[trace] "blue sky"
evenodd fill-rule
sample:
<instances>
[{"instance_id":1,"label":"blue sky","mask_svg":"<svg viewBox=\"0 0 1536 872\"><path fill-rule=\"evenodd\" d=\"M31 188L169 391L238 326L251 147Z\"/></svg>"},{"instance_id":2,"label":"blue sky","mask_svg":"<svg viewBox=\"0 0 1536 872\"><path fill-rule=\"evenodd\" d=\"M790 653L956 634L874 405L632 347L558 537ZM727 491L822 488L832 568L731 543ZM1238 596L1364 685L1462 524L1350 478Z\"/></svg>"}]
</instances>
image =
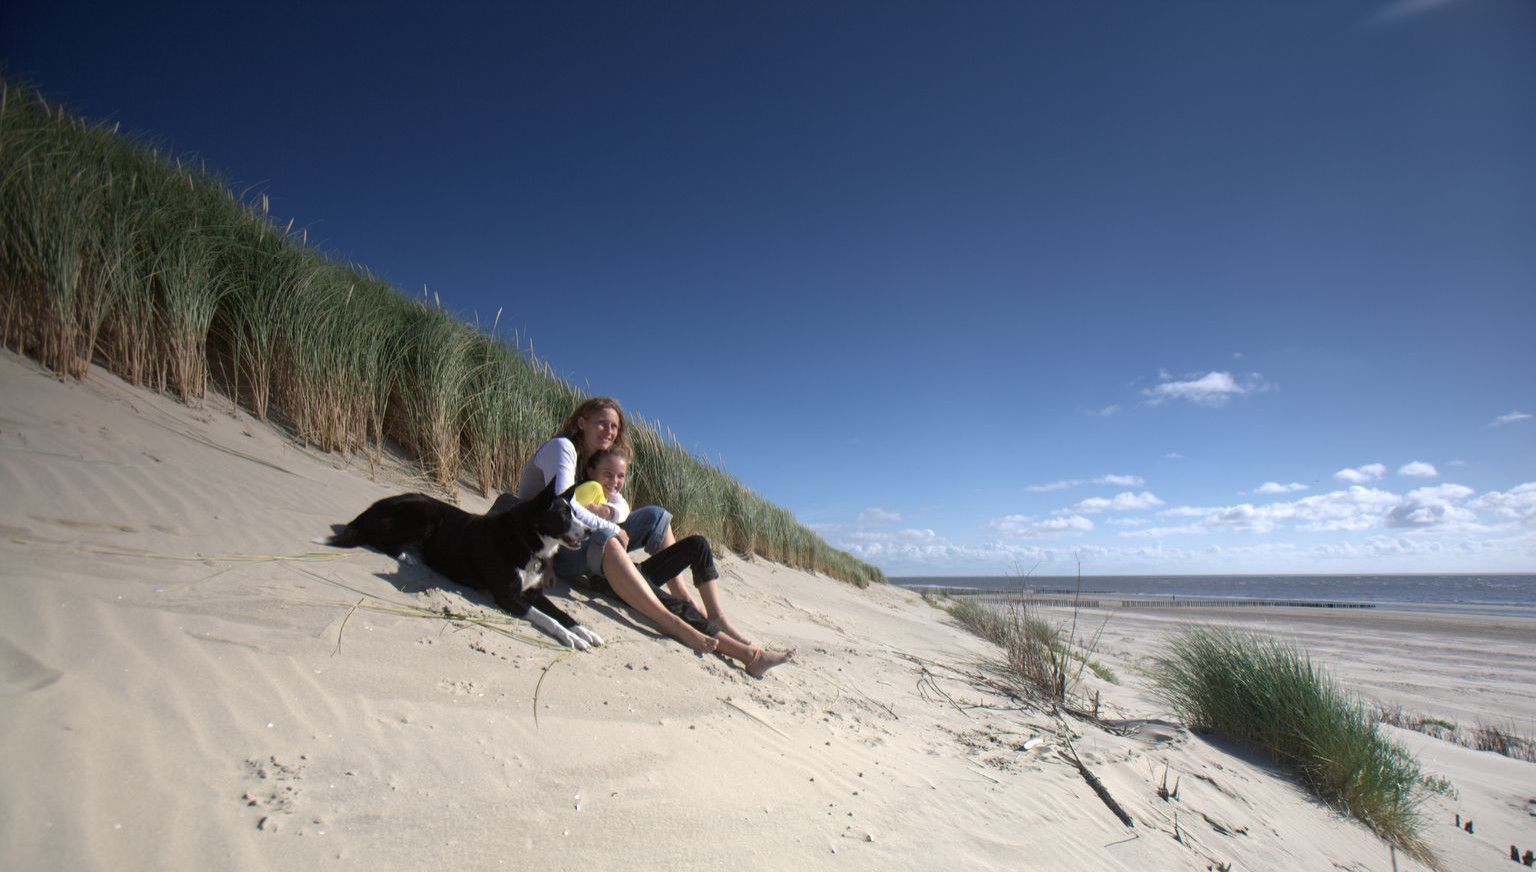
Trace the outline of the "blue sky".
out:
<instances>
[{"instance_id":1,"label":"blue sky","mask_svg":"<svg viewBox=\"0 0 1536 872\"><path fill-rule=\"evenodd\" d=\"M1326 0L1278 3L769 3L268 4L215 13L203 5L12 2L0 14L4 67L71 109L205 161L239 191L260 193L325 249L456 310L521 334L559 371L595 393L612 394L842 546L895 574L1086 572L1536 571L1536 50L1536 5L1524 0Z\"/></svg>"}]
</instances>

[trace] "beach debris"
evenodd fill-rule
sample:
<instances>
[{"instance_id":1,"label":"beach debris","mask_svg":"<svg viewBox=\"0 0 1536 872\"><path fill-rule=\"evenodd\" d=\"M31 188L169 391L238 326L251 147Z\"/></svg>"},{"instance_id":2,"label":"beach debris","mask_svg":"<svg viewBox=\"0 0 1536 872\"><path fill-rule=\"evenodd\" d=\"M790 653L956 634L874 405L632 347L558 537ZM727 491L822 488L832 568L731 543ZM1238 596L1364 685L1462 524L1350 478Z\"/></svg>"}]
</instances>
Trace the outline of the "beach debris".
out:
<instances>
[{"instance_id":1,"label":"beach debris","mask_svg":"<svg viewBox=\"0 0 1536 872\"><path fill-rule=\"evenodd\" d=\"M1171 791L1167 786L1167 779L1169 772L1169 768L1165 763L1165 769L1159 786L1157 790L1157 795L1165 801L1174 800L1178 798L1179 786L1181 782L1181 776L1175 779L1175 784Z\"/></svg>"},{"instance_id":2,"label":"beach debris","mask_svg":"<svg viewBox=\"0 0 1536 872\"><path fill-rule=\"evenodd\" d=\"M1455 826L1459 829L1462 825L1460 813L1456 813L1455 818Z\"/></svg>"},{"instance_id":3,"label":"beach debris","mask_svg":"<svg viewBox=\"0 0 1536 872\"><path fill-rule=\"evenodd\" d=\"M1465 823L1463 827L1464 831L1470 834L1475 834L1474 829L1474 822L1469 818Z\"/></svg>"},{"instance_id":4,"label":"beach debris","mask_svg":"<svg viewBox=\"0 0 1536 872\"><path fill-rule=\"evenodd\" d=\"M331 655L333 657L340 652L342 644L342 635L348 621L352 615L364 602L367 597L360 597L356 604L354 604L344 617L338 630L336 645Z\"/></svg>"},{"instance_id":5,"label":"beach debris","mask_svg":"<svg viewBox=\"0 0 1536 872\"><path fill-rule=\"evenodd\" d=\"M1536 864L1536 852L1528 848L1523 854L1521 861L1524 866L1531 867Z\"/></svg>"},{"instance_id":6,"label":"beach debris","mask_svg":"<svg viewBox=\"0 0 1536 872\"><path fill-rule=\"evenodd\" d=\"M735 702L731 698L727 697L721 701L741 712L786 739L790 738L787 734L760 716Z\"/></svg>"},{"instance_id":7,"label":"beach debris","mask_svg":"<svg viewBox=\"0 0 1536 872\"><path fill-rule=\"evenodd\" d=\"M1072 744L1069 731L1063 736L1068 752L1057 751L1069 762L1073 763L1085 780L1104 803L1127 827L1134 827L1133 819L1114 799L1103 784L1086 766L1079 757ZM1177 839L1177 826L1175 817L1175 830Z\"/></svg>"},{"instance_id":8,"label":"beach debris","mask_svg":"<svg viewBox=\"0 0 1536 872\"><path fill-rule=\"evenodd\" d=\"M1520 853L1518 847L1512 844L1510 847L1510 859L1515 862L1520 862Z\"/></svg>"},{"instance_id":9,"label":"beach debris","mask_svg":"<svg viewBox=\"0 0 1536 872\"><path fill-rule=\"evenodd\" d=\"M1038 736L1031 736L1023 741L1025 743L1019 746L1019 751L1027 751L1031 750L1037 745L1044 741L1046 741Z\"/></svg>"}]
</instances>

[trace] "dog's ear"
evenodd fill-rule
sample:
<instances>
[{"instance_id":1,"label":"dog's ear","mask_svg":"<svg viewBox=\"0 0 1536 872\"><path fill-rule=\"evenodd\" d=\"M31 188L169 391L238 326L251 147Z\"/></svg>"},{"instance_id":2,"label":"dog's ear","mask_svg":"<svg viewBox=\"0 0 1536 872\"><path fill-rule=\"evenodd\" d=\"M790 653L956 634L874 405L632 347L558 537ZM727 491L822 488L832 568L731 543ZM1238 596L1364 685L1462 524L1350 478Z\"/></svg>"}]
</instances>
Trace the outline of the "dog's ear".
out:
<instances>
[{"instance_id":1,"label":"dog's ear","mask_svg":"<svg viewBox=\"0 0 1536 872\"><path fill-rule=\"evenodd\" d=\"M560 495L560 497L568 502L571 500L574 493L578 486L577 484L574 484Z\"/></svg>"},{"instance_id":2,"label":"dog's ear","mask_svg":"<svg viewBox=\"0 0 1536 872\"><path fill-rule=\"evenodd\" d=\"M555 490L555 482L552 477L532 502L539 505L546 505L552 502Z\"/></svg>"}]
</instances>

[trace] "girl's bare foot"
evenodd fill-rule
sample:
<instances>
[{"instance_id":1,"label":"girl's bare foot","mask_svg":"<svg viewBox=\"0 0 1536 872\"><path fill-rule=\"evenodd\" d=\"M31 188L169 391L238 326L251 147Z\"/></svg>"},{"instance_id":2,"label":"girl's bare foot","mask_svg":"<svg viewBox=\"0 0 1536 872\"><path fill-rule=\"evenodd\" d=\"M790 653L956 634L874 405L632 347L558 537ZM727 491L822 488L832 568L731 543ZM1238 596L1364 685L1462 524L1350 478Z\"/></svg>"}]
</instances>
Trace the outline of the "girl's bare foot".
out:
<instances>
[{"instance_id":1,"label":"girl's bare foot","mask_svg":"<svg viewBox=\"0 0 1536 872\"><path fill-rule=\"evenodd\" d=\"M771 669L792 659L795 653L795 649L780 651L758 648L746 666L747 673L753 677L760 679Z\"/></svg>"}]
</instances>

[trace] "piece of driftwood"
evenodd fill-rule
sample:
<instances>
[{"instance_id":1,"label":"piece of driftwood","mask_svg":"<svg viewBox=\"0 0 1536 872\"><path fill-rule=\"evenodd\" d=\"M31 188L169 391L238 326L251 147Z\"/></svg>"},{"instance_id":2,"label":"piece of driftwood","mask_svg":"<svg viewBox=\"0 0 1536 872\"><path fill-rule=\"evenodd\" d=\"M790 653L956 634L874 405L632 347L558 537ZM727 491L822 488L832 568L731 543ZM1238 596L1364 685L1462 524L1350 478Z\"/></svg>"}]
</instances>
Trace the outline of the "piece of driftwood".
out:
<instances>
[{"instance_id":1,"label":"piece of driftwood","mask_svg":"<svg viewBox=\"0 0 1536 872\"><path fill-rule=\"evenodd\" d=\"M1069 753L1063 753L1063 757L1075 766L1088 784L1111 811L1128 827L1134 827L1133 819L1118 803L1110 794L1103 784L1086 766L1080 759L1071 742L1069 734L1063 737Z\"/></svg>"}]
</instances>

